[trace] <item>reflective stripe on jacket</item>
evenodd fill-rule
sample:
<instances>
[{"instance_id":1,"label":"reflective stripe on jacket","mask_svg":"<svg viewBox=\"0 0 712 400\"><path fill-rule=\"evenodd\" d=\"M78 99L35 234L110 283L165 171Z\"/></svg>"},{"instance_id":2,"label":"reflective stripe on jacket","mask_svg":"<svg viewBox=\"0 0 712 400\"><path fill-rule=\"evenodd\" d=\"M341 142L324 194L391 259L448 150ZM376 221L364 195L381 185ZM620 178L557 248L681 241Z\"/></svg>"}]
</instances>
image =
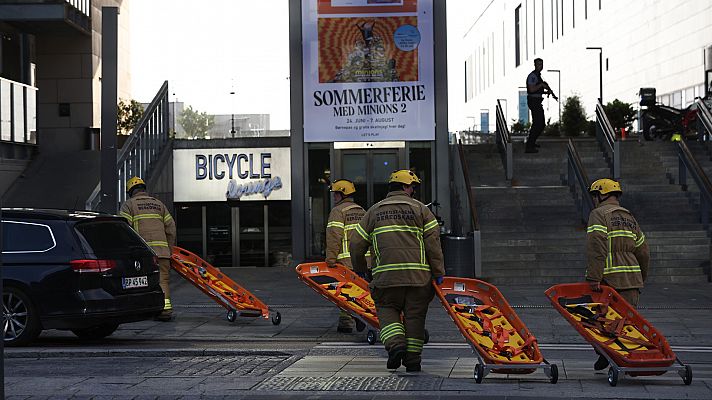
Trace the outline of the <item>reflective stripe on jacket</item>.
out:
<instances>
[{"instance_id":1,"label":"reflective stripe on jacket","mask_svg":"<svg viewBox=\"0 0 712 400\"><path fill-rule=\"evenodd\" d=\"M385 199L377 203L368 210L355 229L356 234L352 235L350 249L353 266L356 272L365 272L367 268L364 255L370 245L372 248L373 275L372 286L380 288L403 286L423 286L428 284L433 277L443 276L445 272L439 233L439 224L430 210L420 202L412 198L402 191L389 192Z\"/></svg>"},{"instance_id":2,"label":"reflective stripe on jacket","mask_svg":"<svg viewBox=\"0 0 712 400\"><path fill-rule=\"evenodd\" d=\"M616 199L612 197L602 203L590 213L587 231L587 264L586 279L592 281L602 281L618 290L634 288L642 288L648 272L649 262L649 250L645 237L633 215L627 209L620 207Z\"/></svg>"},{"instance_id":3,"label":"reflective stripe on jacket","mask_svg":"<svg viewBox=\"0 0 712 400\"><path fill-rule=\"evenodd\" d=\"M351 257L349 251L349 240L356 226L365 213L365 210L359 205L354 202L352 198L346 197L334 206L329 215L327 224L326 235L326 256L325 260L328 265L332 265L337 262L346 266L352 269Z\"/></svg>"},{"instance_id":4,"label":"reflective stripe on jacket","mask_svg":"<svg viewBox=\"0 0 712 400\"><path fill-rule=\"evenodd\" d=\"M145 191L136 193L122 205L119 215L125 218L134 229L154 251L159 258L170 258L171 254L171 247L176 245L176 231L175 222L165 206L161 201L150 196Z\"/></svg>"}]
</instances>

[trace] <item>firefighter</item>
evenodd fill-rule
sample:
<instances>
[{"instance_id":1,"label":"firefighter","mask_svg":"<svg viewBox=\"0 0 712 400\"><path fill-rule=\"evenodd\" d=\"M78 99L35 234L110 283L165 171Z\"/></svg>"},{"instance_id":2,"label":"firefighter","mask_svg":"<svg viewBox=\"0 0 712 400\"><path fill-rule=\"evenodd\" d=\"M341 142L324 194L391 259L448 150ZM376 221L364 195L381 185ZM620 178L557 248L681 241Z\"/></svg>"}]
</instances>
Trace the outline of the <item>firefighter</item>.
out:
<instances>
[{"instance_id":1,"label":"firefighter","mask_svg":"<svg viewBox=\"0 0 712 400\"><path fill-rule=\"evenodd\" d=\"M354 202L353 196L356 192L354 184L350 181L345 179L341 179L334 182L330 187L330 192L333 192L334 207L329 214L326 231L326 256L325 260L328 266L332 266L337 263L341 264L352 270L352 265L349 250L349 240L356 225L361 219L366 211L359 205ZM355 323L354 319L347 313L341 310L339 316L337 331L344 333L350 333L354 330ZM360 325L359 328L364 329Z\"/></svg>"},{"instance_id":2,"label":"firefighter","mask_svg":"<svg viewBox=\"0 0 712 400\"><path fill-rule=\"evenodd\" d=\"M431 280L441 285L445 270L439 234L439 224L432 212L422 203L412 198L417 185L422 181L410 170L399 170L390 175L388 196L370 208L356 227L351 239L350 250L354 270L362 275L367 269L365 255L371 245L373 262L371 288L380 324L380 338L388 352L387 369L396 369L403 364L408 372L421 371L421 354L424 341L425 322L428 305L435 295Z\"/></svg>"},{"instance_id":3,"label":"firefighter","mask_svg":"<svg viewBox=\"0 0 712 400\"><path fill-rule=\"evenodd\" d=\"M647 276L650 258L648 245L637 221L630 211L619 205L619 199L622 195L620 182L605 178L594 181L589 189L595 208L590 212L587 230L587 263L586 278L594 291L600 291L601 284L612 287L632 306L637 307L641 289ZM594 370L602 370L608 366L608 360L601 355L594 365Z\"/></svg>"},{"instance_id":4,"label":"firefighter","mask_svg":"<svg viewBox=\"0 0 712 400\"><path fill-rule=\"evenodd\" d=\"M133 228L146 242L158 256L160 268L159 272L160 276L159 282L164 294L164 310L155 318L160 321L170 321L172 317L172 307L170 299L169 276L172 248L176 243L176 229L174 220L163 203L147 194L145 181L138 177L131 177L126 184L126 190L129 198L122 205L119 215L127 219Z\"/></svg>"}]
</instances>

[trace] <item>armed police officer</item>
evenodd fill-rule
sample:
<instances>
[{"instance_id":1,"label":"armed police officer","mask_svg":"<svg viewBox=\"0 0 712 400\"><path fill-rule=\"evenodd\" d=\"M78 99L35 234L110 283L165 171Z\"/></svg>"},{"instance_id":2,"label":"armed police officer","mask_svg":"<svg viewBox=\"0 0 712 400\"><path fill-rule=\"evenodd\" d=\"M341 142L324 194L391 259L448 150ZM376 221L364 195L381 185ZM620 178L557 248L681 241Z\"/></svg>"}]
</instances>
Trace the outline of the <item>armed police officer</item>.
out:
<instances>
[{"instance_id":1,"label":"armed police officer","mask_svg":"<svg viewBox=\"0 0 712 400\"><path fill-rule=\"evenodd\" d=\"M532 122L529 134L526 140L526 153L537 153L539 145L535 143L543 131L545 126L545 116L543 106L543 96L547 94L553 95L554 99L558 100L549 86L541 77L541 72L543 69L543 60L537 57L534 61L534 70L528 75L526 80L527 94L527 104L532 116Z\"/></svg>"},{"instance_id":2,"label":"armed police officer","mask_svg":"<svg viewBox=\"0 0 712 400\"><path fill-rule=\"evenodd\" d=\"M637 307L639 300L640 290L644 285L648 273L650 256L648 245L637 221L630 211L620 206L619 200L623 192L619 182L605 178L594 181L589 190L595 208L590 212L587 230L587 263L586 278L594 291L600 291L601 283L612 287L632 306ZM608 366L608 360L601 355L594 365L594 370L602 370Z\"/></svg>"},{"instance_id":3,"label":"armed police officer","mask_svg":"<svg viewBox=\"0 0 712 400\"><path fill-rule=\"evenodd\" d=\"M434 296L433 279L440 285L445 272L439 234L439 224L432 212L422 203L412 198L416 188L422 181L410 170L400 170L391 174L389 181L389 192L386 198L372 206L355 228L355 233L351 239L350 250L354 271L362 275L367 269L365 255L368 248L372 247L373 279L370 285L380 324L380 338L388 352L387 369L395 369L404 364L408 372L421 371L421 356L425 335L425 322L428 306Z\"/></svg>"},{"instance_id":4,"label":"armed police officer","mask_svg":"<svg viewBox=\"0 0 712 400\"><path fill-rule=\"evenodd\" d=\"M350 181L343 178L332 183L330 190L333 194L334 206L328 217L326 232L326 256L325 261L329 267L337 263L352 269L351 257L349 251L349 240L356 226L365 213L364 209L353 201L353 196L356 192L355 185ZM351 333L354 328L355 321L347 312L340 311L337 329L338 332Z\"/></svg>"}]
</instances>

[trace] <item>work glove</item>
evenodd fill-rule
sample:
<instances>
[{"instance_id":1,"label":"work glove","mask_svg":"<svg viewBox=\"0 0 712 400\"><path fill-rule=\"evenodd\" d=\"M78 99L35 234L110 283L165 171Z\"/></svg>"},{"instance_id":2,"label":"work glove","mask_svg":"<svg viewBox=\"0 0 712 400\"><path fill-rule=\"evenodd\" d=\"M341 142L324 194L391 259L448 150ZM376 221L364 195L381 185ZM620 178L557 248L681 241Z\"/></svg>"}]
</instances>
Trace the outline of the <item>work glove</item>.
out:
<instances>
[{"instance_id":1,"label":"work glove","mask_svg":"<svg viewBox=\"0 0 712 400\"><path fill-rule=\"evenodd\" d=\"M444 278L441 276L437 276L439 277L435 277L434 282L439 286L443 284Z\"/></svg>"},{"instance_id":2,"label":"work glove","mask_svg":"<svg viewBox=\"0 0 712 400\"><path fill-rule=\"evenodd\" d=\"M595 292L601 292L602 290L600 286L600 282L596 281L589 281L588 284L589 282L592 291Z\"/></svg>"}]
</instances>

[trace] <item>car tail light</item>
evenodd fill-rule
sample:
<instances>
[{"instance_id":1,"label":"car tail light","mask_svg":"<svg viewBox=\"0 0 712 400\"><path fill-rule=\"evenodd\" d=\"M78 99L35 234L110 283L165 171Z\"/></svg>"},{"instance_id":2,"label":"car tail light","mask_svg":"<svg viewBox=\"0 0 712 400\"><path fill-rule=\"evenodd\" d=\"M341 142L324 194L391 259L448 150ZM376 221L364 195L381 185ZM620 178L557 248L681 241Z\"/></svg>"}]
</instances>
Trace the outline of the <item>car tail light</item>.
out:
<instances>
[{"instance_id":1,"label":"car tail light","mask_svg":"<svg viewBox=\"0 0 712 400\"><path fill-rule=\"evenodd\" d=\"M116 262L113 260L106 260L86 259L84 260L74 260L70 262L71 267L75 272L86 273L100 273L107 272L111 270L116 267Z\"/></svg>"}]
</instances>

